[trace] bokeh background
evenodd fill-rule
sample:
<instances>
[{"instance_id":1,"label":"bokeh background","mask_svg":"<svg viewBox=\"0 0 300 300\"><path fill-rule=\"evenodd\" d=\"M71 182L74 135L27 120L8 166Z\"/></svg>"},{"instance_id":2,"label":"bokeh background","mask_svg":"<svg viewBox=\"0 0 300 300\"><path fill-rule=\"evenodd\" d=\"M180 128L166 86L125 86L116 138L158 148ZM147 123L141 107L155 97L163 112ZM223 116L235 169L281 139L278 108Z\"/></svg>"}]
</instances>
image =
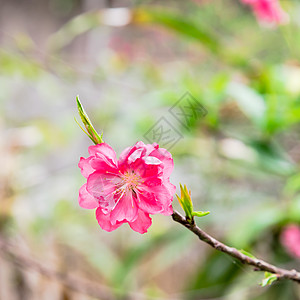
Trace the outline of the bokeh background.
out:
<instances>
[{"instance_id":1,"label":"bokeh background","mask_svg":"<svg viewBox=\"0 0 300 300\"><path fill-rule=\"evenodd\" d=\"M175 1L33 0L0 0L0 300L160 299L216 299L220 300L273 299L292 300L300 299L299 285L286 281L277 282L270 287L258 286L264 275L210 248L169 217L156 215L147 234L140 235L125 225L110 234L101 230L92 211L81 209L77 203L78 191L84 180L77 165L80 157L88 155L87 149L91 142L80 129L73 118L78 118L75 98L77 94L98 131L104 131L104 139L120 154L123 149L144 138L145 133L163 116L184 136L171 150L176 166L170 180L178 187L179 182L186 184L192 192L195 209L212 211L210 216L196 220L202 228L222 241L282 267L300 269L300 177L299 173L300 151L300 6L299 0L285 0L280 3L289 16L289 24L281 25L258 22L249 7L236 0ZM208 111L206 117L194 119L186 129L168 111L187 91ZM174 208L180 210L179 204L174 202Z\"/></svg>"}]
</instances>

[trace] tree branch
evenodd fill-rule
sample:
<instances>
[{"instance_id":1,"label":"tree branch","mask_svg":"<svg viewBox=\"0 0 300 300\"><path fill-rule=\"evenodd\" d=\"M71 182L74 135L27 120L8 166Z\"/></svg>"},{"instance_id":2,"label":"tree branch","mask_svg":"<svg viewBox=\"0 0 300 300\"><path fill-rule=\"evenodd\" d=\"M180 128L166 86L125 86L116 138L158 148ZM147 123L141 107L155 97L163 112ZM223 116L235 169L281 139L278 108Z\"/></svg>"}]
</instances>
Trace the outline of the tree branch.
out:
<instances>
[{"instance_id":1,"label":"tree branch","mask_svg":"<svg viewBox=\"0 0 300 300\"><path fill-rule=\"evenodd\" d=\"M181 224L188 229L198 236L200 240L208 244L215 249L219 251L223 252L240 261L245 264L249 265L254 266L256 270L261 271L266 271L272 273L276 275L278 279L287 279L292 280L300 284L300 273L295 270L288 270L281 268L275 266L264 261L260 259L252 258L242 253L235 248L226 245L212 237L208 234L202 230L194 223L192 224L187 221L185 217L184 217L176 211L174 209L172 216L173 220Z\"/></svg>"}]
</instances>

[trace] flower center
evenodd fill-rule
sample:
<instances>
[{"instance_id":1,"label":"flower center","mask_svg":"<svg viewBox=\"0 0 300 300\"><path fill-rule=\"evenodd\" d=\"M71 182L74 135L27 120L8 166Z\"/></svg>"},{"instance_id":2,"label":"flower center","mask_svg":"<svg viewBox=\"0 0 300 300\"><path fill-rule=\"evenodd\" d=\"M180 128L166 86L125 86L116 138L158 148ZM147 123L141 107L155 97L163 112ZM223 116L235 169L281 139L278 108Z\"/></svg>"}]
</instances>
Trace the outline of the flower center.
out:
<instances>
[{"instance_id":1,"label":"flower center","mask_svg":"<svg viewBox=\"0 0 300 300\"><path fill-rule=\"evenodd\" d=\"M140 181L141 177L133 171L131 171L124 173L122 176L122 178L127 188L132 190L136 188Z\"/></svg>"}]
</instances>

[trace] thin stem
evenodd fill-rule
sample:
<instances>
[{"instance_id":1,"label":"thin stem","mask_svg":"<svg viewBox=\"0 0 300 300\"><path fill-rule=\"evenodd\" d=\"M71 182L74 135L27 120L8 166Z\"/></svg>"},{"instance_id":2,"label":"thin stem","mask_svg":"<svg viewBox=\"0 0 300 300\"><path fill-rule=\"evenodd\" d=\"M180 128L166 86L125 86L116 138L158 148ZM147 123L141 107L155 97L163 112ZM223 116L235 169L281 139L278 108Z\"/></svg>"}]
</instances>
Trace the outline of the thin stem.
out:
<instances>
[{"instance_id":1,"label":"thin stem","mask_svg":"<svg viewBox=\"0 0 300 300\"><path fill-rule=\"evenodd\" d=\"M295 270L288 270L281 268L275 266L264 261L260 259L252 258L242 253L235 248L228 246L217 240L199 228L195 223L191 224L180 214L174 210L172 216L173 220L181 224L188 229L198 236L200 240L208 244L212 247L217 250L225 253L237 259L243 263L249 265L254 266L256 270L262 271L266 271L271 273L276 274L278 279L287 279L292 280L300 284L300 273Z\"/></svg>"}]
</instances>

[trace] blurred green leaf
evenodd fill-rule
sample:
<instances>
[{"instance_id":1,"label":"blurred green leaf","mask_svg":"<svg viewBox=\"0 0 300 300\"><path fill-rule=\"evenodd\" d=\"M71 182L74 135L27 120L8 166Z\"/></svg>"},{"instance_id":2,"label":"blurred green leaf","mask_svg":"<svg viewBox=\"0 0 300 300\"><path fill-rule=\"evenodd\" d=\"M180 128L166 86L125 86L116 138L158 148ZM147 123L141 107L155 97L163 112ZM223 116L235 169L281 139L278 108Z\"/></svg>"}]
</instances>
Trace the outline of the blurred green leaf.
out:
<instances>
[{"instance_id":1,"label":"blurred green leaf","mask_svg":"<svg viewBox=\"0 0 300 300\"><path fill-rule=\"evenodd\" d=\"M265 277L262 281L260 285L263 287L267 286L268 285L272 285L272 283L276 281L278 278L276 274L268 273L270 272L265 272Z\"/></svg>"},{"instance_id":2,"label":"blurred green leaf","mask_svg":"<svg viewBox=\"0 0 300 300\"><path fill-rule=\"evenodd\" d=\"M243 211L242 217L236 219L231 225L231 229L227 233L227 239L228 243L233 245L238 248L249 248L255 241L259 239L264 232L268 230L273 226L282 222L286 217L286 211L282 209L279 205L275 205L276 202L265 201L265 202L252 208L252 210L248 212Z\"/></svg>"},{"instance_id":3,"label":"blurred green leaf","mask_svg":"<svg viewBox=\"0 0 300 300\"><path fill-rule=\"evenodd\" d=\"M205 29L200 27L200 25L185 17L184 18L178 13L163 9L157 10L149 9L151 8L143 9L139 8L128 11L131 15L132 20L134 24L138 24L151 23L161 25L174 31L182 35L193 39L199 42L212 51L212 52L217 53L220 49L219 43L215 37ZM106 10L99 10L101 11L84 13L74 18L62 27L59 31L52 35L48 42L50 48L54 50L58 50L64 47L72 41L76 37L98 26L105 25L103 21L103 16L106 12Z\"/></svg>"},{"instance_id":4,"label":"blurred green leaf","mask_svg":"<svg viewBox=\"0 0 300 300\"><path fill-rule=\"evenodd\" d=\"M251 258L256 259L256 257L250 253L242 249L238 250L243 254Z\"/></svg>"},{"instance_id":5,"label":"blurred green leaf","mask_svg":"<svg viewBox=\"0 0 300 300\"><path fill-rule=\"evenodd\" d=\"M263 123L266 110L266 106L263 97L254 90L244 84L237 82L230 82L227 87L227 91L228 95L234 99L240 108L247 117L255 124L259 127L261 127Z\"/></svg>"},{"instance_id":6,"label":"blurred green leaf","mask_svg":"<svg viewBox=\"0 0 300 300\"><path fill-rule=\"evenodd\" d=\"M33 58L29 58L19 54L11 52L5 51L2 49L0 49L0 63L1 67L0 70L0 74L6 74L6 76L21 75L26 79L35 80L39 78L43 74L43 70L41 66Z\"/></svg>"},{"instance_id":7,"label":"blurred green leaf","mask_svg":"<svg viewBox=\"0 0 300 300\"><path fill-rule=\"evenodd\" d=\"M213 298L218 296L223 295L228 288L237 278L241 272L241 268L237 265L233 259L229 259L227 256L222 253L213 250L205 257L205 263L199 261L198 267L194 267L194 273L187 282L187 288L186 290L190 292L194 291L203 298L206 299L208 296ZM192 298L189 299L196 299L196 297Z\"/></svg>"},{"instance_id":8,"label":"blurred green leaf","mask_svg":"<svg viewBox=\"0 0 300 300\"><path fill-rule=\"evenodd\" d=\"M101 16L100 12L88 12L79 15L70 20L48 39L48 47L52 50L56 51L68 45L73 39L82 34L100 25L101 25Z\"/></svg>"},{"instance_id":9,"label":"blurred green leaf","mask_svg":"<svg viewBox=\"0 0 300 300\"><path fill-rule=\"evenodd\" d=\"M162 248L165 244L172 243L183 236L177 234L177 232L173 230L169 230L168 232L162 232L159 234L151 237L146 240L138 246L130 248L129 250L122 259L122 263L116 271L112 279L115 286L120 287L122 286L126 287L127 281L129 277L135 268L142 259L147 255L151 253L155 254L158 249Z\"/></svg>"},{"instance_id":10,"label":"blurred green leaf","mask_svg":"<svg viewBox=\"0 0 300 300\"><path fill-rule=\"evenodd\" d=\"M294 193L299 191L300 189L300 173L298 173L288 178L285 186L284 191L287 193Z\"/></svg>"},{"instance_id":11,"label":"blurred green leaf","mask_svg":"<svg viewBox=\"0 0 300 300\"><path fill-rule=\"evenodd\" d=\"M280 146L271 141L257 140L252 140L247 143L250 147L256 151L257 155L257 162L260 167L265 170L269 172L283 176L288 176L293 174L297 170L295 165L290 161L287 158Z\"/></svg>"},{"instance_id":12,"label":"blurred green leaf","mask_svg":"<svg viewBox=\"0 0 300 300\"><path fill-rule=\"evenodd\" d=\"M286 216L286 222L290 223L297 222L295 223L300 223L300 196L298 193L290 202L288 208Z\"/></svg>"},{"instance_id":13,"label":"blurred green leaf","mask_svg":"<svg viewBox=\"0 0 300 300\"><path fill-rule=\"evenodd\" d=\"M152 23L161 25L178 33L186 37L191 38L199 42L203 45L209 49L214 53L220 52L220 46L218 41L216 37L211 33L209 33L207 29L201 28L201 25L190 19L186 15L184 16L181 14L164 9L156 10L148 8L146 9L139 9L133 12L134 13L133 18L134 22L139 23L146 23L150 22Z\"/></svg>"}]
</instances>

